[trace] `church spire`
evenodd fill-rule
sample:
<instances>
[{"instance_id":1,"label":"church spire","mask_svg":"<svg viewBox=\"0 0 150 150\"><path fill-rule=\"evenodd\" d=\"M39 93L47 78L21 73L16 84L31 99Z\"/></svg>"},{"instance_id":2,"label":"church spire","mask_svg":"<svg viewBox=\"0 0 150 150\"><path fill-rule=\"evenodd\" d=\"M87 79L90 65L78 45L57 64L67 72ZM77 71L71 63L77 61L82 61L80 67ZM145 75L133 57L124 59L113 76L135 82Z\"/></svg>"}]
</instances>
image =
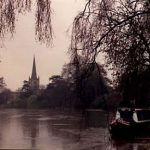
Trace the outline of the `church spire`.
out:
<instances>
[{"instance_id":1,"label":"church spire","mask_svg":"<svg viewBox=\"0 0 150 150\"><path fill-rule=\"evenodd\" d=\"M34 55L33 63L32 74L31 79L37 79L36 66L35 60L35 56Z\"/></svg>"},{"instance_id":2,"label":"church spire","mask_svg":"<svg viewBox=\"0 0 150 150\"><path fill-rule=\"evenodd\" d=\"M39 83L40 81L38 76L37 78L36 67L35 57L34 55L33 62L32 72L31 79L29 76L29 84L31 89L34 90L38 90L39 88Z\"/></svg>"}]
</instances>

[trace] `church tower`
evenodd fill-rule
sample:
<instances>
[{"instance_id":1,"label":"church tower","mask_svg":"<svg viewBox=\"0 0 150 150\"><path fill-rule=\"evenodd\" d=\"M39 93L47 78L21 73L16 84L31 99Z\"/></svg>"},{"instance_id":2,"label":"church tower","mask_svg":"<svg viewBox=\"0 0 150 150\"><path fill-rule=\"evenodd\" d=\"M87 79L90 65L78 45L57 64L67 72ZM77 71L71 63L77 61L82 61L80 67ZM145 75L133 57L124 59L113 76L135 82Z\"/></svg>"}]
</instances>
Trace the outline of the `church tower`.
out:
<instances>
[{"instance_id":1,"label":"church tower","mask_svg":"<svg viewBox=\"0 0 150 150\"><path fill-rule=\"evenodd\" d=\"M34 56L33 62L32 73L31 77L29 77L29 84L32 90L36 90L39 89L39 77L37 77L36 69L36 65L35 58Z\"/></svg>"}]
</instances>

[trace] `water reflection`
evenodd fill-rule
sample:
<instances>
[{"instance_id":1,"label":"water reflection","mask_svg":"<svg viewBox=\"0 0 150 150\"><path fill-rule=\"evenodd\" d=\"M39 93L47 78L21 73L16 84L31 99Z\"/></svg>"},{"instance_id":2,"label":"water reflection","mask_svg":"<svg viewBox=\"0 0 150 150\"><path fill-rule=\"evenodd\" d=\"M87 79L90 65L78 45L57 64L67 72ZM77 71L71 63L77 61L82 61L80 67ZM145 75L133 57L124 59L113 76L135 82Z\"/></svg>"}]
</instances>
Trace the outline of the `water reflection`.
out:
<instances>
[{"instance_id":1,"label":"water reflection","mask_svg":"<svg viewBox=\"0 0 150 150\"><path fill-rule=\"evenodd\" d=\"M115 150L149 150L150 148L150 144L146 143L139 143L141 142L137 143L136 142L134 143L127 143L127 142L124 144L119 146L118 144L113 146L112 149Z\"/></svg>"},{"instance_id":2,"label":"water reflection","mask_svg":"<svg viewBox=\"0 0 150 150\"><path fill-rule=\"evenodd\" d=\"M21 123L22 130L24 137L24 138L28 139L30 143L30 147L32 148L36 148L36 141L39 136L39 121L35 119L33 119L29 117L21 117L19 121L19 123Z\"/></svg>"},{"instance_id":3,"label":"water reflection","mask_svg":"<svg viewBox=\"0 0 150 150\"><path fill-rule=\"evenodd\" d=\"M116 141L111 139L109 133L107 129L107 116L104 112L100 111L96 112L90 111L83 117L79 113L75 113L71 115L68 113L59 112L46 110L18 110L0 109L0 149L27 149L50 150L150 150L150 139L136 139L128 141L118 140ZM96 118L100 118L99 120Z\"/></svg>"}]
</instances>

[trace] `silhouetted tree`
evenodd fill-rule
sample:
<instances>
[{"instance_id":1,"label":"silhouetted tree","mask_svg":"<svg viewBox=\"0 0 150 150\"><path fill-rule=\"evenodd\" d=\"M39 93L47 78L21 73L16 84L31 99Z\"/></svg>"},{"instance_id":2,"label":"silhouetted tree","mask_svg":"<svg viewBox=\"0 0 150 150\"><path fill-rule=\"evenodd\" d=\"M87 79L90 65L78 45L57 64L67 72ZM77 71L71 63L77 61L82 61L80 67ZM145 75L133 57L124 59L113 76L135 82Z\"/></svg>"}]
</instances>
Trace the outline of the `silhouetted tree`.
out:
<instances>
[{"instance_id":1,"label":"silhouetted tree","mask_svg":"<svg viewBox=\"0 0 150 150\"><path fill-rule=\"evenodd\" d=\"M139 87L138 75L143 72L149 69L150 63L150 30L149 26L150 8L150 4L149 0L126 0L122 1L122 0L117 1L113 0L97 0L99 1L92 0L88 0L83 11L78 14L74 20L73 24L71 44L70 50L71 52L71 58L76 64L77 68L79 68L79 58L78 56L82 57L86 60L84 64L88 64L89 63L94 64L98 55L105 54L107 66L112 66L114 82L114 86L118 88L118 85L122 84L120 91L123 96L126 96L125 92L131 92L126 90L124 86L128 87L132 84L132 96L128 97L129 101L132 99L137 99L136 92L140 90L135 88ZM129 85L127 80L131 80ZM127 78L124 80L125 76ZM122 97L126 99L127 97Z\"/></svg>"},{"instance_id":2,"label":"silhouetted tree","mask_svg":"<svg viewBox=\"0 0 150 150\"><path fill-rule=\"evenodd\" d=\"M24 97L28 97L33 94L33 91L30 86L29 81L24 80L23 83L23 85L20 92L20 96Z\"/></svg>"},{"instance_id":3,"label":"silhouetted tree","mask_svg":"<svg viewBox=\"0 0 150 150\"><path fill-rule=\"evenodd\" d=\"M10 90L5 88L1 93L0 91L0 105L5 105L11 100L12 96L12 94Z\"/></svg>"},{"instance_id":4,"label":"silhouetted tree","mask_svg":"<svg viewBox=\"0 0 150 150\"><path fill-rule=\"evenodd\" d=\"M5 88L6 84L5 85L4 78L2 77L0 77L0 91L1 91Z\"/></svg>"},{"instance_id":5,"label":"silhouetted tree","mask_svg":"<svg viewBox=\"0 0 150 150\"><path fill-rule=\"evenodd\" d=\"M6 85L3 77L0 77L0 105L6 105L9 100L11 99L11 91L10 90L6 88Z\"/></svg>"},{"instance_id":6,"label":"silhouetted tree","mask_svg":"<svg viewBox=\"0 0 150 150\"><path fill-rule=\"evenodd\" d=\"M88 64L83 58L79 57L79 66L76 65L76 63L72 63L74 62L65 65L63 69L62 74L67 80L69 82L70 88L71 90L72 88L72 95L74 95L74 105L75 105L80 108L99 107L103 107L104 109L104 105L106 105L107 97L109 92L108 91L108 85L110 82L107 77L107 74L105 70L102 65L96 64L98 63L92 64Z\"/></svg>"},{"instance_id":7,"label":"silhouetted tree","mask_svg":"<svg viewBox=\"0 0 150 150\"><path fill-rule=\"evenodd\" d=\"M62 77L59 75L55 75L49 78L50 83L46 86L48 87L42 91L41 96L38 97L38 100L39 106L43 107L54 108L63 108L68 107L67 104L69 89L67 81Z\"/></svg>"}]
</instances>

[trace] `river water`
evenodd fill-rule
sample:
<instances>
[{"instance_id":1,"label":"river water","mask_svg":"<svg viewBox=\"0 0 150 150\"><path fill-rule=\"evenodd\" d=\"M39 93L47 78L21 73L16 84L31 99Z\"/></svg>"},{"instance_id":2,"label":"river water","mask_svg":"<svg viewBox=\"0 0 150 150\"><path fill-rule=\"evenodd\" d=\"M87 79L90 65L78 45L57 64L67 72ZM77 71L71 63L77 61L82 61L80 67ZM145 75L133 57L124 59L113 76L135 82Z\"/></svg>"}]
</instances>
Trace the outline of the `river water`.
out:
<instances>
[{"instance_id":1,"label":"river water","mask_svg":"<svg viewBox=\"0 0 150 150\"><path fill-rule=\"evenodd\" d=\"M43 110L31 110L9 109L0 109L0 149L13 149L46 150L150 150L150 143L149 139L139 139L127 141L123 140L115 141L111 139L109 133L107 129L107 124L108 124L107 120L108 116L105 112L101 111L94 112L89 110L85 117L79 113L75 113L59 111Z\"/></svg>"}]
</instances>

